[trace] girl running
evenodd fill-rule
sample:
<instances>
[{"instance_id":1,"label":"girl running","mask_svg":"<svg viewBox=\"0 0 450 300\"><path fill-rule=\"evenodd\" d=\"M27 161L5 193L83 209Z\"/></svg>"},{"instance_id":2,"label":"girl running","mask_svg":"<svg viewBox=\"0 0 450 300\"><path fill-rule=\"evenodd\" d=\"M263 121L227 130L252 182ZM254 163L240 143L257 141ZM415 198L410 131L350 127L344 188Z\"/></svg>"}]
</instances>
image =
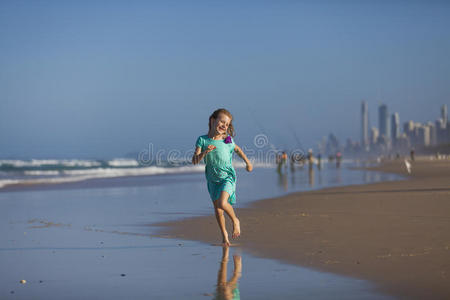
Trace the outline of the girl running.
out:
<instances>
[{"instance_id":1,"label":"girl running","mask_svg":"<svg viewBox=\"0 0 450 300\"><path fill-rule=\"evenodd\" d=\"M209 134L198 137L194 154L192 160L192 164L198 164L203 158L206 164L205 171L208 191L213 202L216 217L222 236L223 246L231 246L225 224L224 211L230 218L233 225L232 239L241 236L240 225L240 221L236 216L232 206L236 201L235 193L236 183L236 173L232 165L232 155L234 151L246 162L246 171L251 172L253 168L251 163L241 148L234 143L233 137L235 134L232 122L233 118L231 114L228 110L222 108L215 111L209 118Z\"/></svg>"}]
</instances>

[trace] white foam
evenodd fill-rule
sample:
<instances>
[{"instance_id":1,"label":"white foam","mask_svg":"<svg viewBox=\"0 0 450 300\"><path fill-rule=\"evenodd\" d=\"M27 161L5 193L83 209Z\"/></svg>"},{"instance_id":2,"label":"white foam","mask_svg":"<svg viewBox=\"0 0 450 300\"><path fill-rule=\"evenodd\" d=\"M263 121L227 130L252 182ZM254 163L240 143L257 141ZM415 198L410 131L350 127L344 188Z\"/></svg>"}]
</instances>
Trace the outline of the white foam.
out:
<instances>
[{"instance_id":1,"label":"white foam","mask_svg":"<svg viewBox=\"0 0 450 300\"><path fill-rule=\"evenodd\" d=\"M61 163L62 165L72 167L93 167L100 166L101 164L100 162L93 160L78 160L74 159L76 160L62 160Z\"/></svg>"},{"instance_id":2,"label":"white foam","mask_svg":"<svg viewBox=\"0 0 450 300\"><path fill-rule=\"evenodd\" d=\"M195 166L191 165L189 166L175 167L171 168L154 166L138 168L96 168L92 169L70 170L64 170L63 173L64 175L75 176L93 176L97 178L100 177L109 177L132 176L152 175L163 174L183 173L190 172L196 172L204 170L204 165L197 165Z\"/></svg>"},{"instance_id":3,"label":"white foam","mask_svg":"<svg viewBox=\"0 0 450 300\"><path fill-rule=\"evenodd\" d=\"M2 188L7 185L17 184L21 182L21 180L14 180L10 179L6 179L4 180L0 180L0 188Z\"/></svg>"},{"instance_id":4,"label":"white foam","mask_svg":"<svg viewBox=\"0 0 450 300\"><path fill-rule=\"evenodd\" d=\"M34 176L55 176L59 175L59 171L53 170L44 170L40 171L36 170L37 171L33 170L34 171L25 171L24 173L25 175Z\"/></svg>"},{"instance_id":5,"label":"white foam","mask_svg":"<svg viewBox=\"0 0 450 300\"><path fill-rule=\"evenodd\" d=\"M15 167L35 167L53 165L60 165L72 167L78 166L83 167L91 167L100 166L101 164L100 162L92 160L79 160L75 159L71 160L63 159L65 160L47 159L34 159L30 160L0 160L0 165L11 165Z\"/></svg>"},{"instance_id":6,"label":"white foam","mask_svg":"<svg viewBox=\"0 0 450 300\"><path fill-rule=\"evenodd\" d=\"M108 165L110 166L117 167L122 167L135 166L139 166L139 162L134 159L129 159L117 158L119 159L114 159L110 161L108 161Z\"/></svg>"}]
</instances>

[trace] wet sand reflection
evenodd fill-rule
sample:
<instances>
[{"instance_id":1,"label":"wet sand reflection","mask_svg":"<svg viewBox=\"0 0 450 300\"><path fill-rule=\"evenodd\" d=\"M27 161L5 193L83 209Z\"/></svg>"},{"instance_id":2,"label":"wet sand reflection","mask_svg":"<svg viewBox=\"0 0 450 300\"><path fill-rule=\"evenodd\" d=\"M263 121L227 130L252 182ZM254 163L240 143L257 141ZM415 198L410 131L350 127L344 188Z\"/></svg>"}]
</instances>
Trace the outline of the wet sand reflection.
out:
<instances>
[{"instance_id":1,"label":"wet sand reflection","mask_svg":"<svg viewBox=\"0 0 450 300\"><path fill-rule=\"evenodd\" d=\"M223 247L222 259L219 267L217 283L216 291L215 295L213 299L222 300L231 300L240 299L240 294L238 285L238 281L241 276L242 272L242 257L239 255L233 255L234 268L232 277L227 282L227 266L229 258L229 247Z\"/></svg>"},{"instance_id":2,"label":"wet sand reflection","mask_svg":"<svg viewBox=\"0 0 450 300\"><path fill-rule=\"evenodd\" d=\"M288 189L288 176L286 172L283 172L277 171L278 175L278 182L279 186L281 186L286 192Z\"/></svg>"},{"instance_id":3,"label":"wet sand reflection","mask_svg":"<svg viewBox=\"0 0 450 300\"><path fill-rule=\"evenodd\" d=\"M308 179L309 185L310 187L314 187L314 170L310 165L308 173Z\"/></svg>"}]
</instances>

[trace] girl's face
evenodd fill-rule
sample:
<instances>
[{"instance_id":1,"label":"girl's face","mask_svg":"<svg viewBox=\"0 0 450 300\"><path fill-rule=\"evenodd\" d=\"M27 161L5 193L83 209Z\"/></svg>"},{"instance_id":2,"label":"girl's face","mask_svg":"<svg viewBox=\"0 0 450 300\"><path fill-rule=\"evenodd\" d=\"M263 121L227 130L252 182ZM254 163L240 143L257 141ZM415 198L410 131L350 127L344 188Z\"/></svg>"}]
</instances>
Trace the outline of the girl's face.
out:
<instances>
[{"instance_id":1,"label":"girl's face","mask_svg":"<svg viewBox=\"0 0 450 300\"><path fill-rule=\"evenodd\" d=\"M226 115L222 113L220 113L216 119L212 119L212 127L215 131L216 133L221 134L223 135L228 133L228 128L231 122L231 118Z\"/></svg>"}]
</instances>

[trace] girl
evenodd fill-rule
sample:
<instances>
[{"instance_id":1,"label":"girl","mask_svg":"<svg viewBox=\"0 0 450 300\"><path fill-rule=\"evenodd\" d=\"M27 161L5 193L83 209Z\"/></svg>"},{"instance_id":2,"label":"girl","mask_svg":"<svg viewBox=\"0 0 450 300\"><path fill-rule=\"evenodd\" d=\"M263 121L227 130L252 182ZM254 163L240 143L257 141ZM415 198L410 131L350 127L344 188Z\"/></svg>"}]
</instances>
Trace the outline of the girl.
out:
<instances>
[{"instance_id":1,"label":"girl","mask_svg":"<svg viewBox=\"0 0 450 300\"><path fill-rule=\"evenodd\" d=\"M229 111L225 109L217 109L209 118L209 134L198 137L194 154L192 160L192 164L197 164L204 158L206 163L205 172L208 191L213 202L217 221L223 238L223 246L231 246L225 224L224 212L229 216L233 224L233 229L232 238L236 238L240 236L240 221L236 216L232 206L236 201L235 194L236 174L232 164L232 155L234 150L246 163L246 169L249 173L254 168L244 153L234 142L232 138L234 135L234 128L232 124L233 117Z\"/></svg>"}]
</instances>

